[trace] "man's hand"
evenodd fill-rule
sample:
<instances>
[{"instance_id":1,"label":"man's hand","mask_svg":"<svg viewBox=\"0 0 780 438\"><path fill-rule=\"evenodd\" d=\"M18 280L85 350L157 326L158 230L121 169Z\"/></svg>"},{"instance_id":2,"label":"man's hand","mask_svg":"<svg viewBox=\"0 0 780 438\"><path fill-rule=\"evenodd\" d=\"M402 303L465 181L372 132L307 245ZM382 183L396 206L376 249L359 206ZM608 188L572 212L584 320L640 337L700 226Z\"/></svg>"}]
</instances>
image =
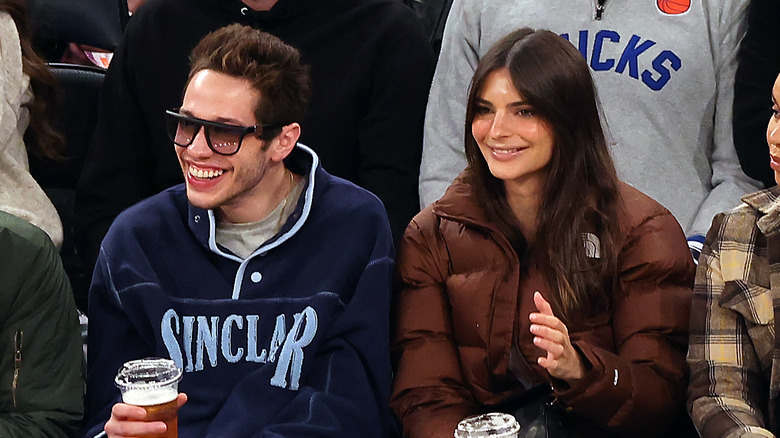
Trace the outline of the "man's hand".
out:
<instances>
[{"instance_id":1,"label":"man's hand","mask_svg":"<svg viewBox=\"0 0 780 438\"><path fill-rule=\"evenodd\" d=\"M145 421L146 411L143 407L122 403L118 403L113 406L110 420L105 425L104 430L109 438L143 437L149 435L155 435L163 433L167 430L164 422L160 421ZM177 399L179 409L187 402L187 397L185 393L180 393Z\"/></svg>"}]
</instances>

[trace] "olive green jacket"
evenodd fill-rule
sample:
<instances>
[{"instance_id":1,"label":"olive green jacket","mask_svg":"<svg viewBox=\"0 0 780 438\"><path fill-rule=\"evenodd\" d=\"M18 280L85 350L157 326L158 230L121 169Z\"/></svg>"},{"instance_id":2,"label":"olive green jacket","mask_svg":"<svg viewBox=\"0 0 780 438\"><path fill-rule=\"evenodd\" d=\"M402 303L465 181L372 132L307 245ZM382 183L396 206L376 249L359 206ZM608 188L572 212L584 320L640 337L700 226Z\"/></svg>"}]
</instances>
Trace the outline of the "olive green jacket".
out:
<instances>
[{"instance_id":1,"label":"olive green jacket","mask_svg":"<svg viewBox=\"0 0 780 438\"><path fill-rule=\"evenodd\" d=\"M0 211L0 437L68 437L77 435L83 415L83 398L84 388L82 347L77 312L68 279L65 273L57 250L49 238L42 230L10 214Z\"/></svg>"}]
</instances>

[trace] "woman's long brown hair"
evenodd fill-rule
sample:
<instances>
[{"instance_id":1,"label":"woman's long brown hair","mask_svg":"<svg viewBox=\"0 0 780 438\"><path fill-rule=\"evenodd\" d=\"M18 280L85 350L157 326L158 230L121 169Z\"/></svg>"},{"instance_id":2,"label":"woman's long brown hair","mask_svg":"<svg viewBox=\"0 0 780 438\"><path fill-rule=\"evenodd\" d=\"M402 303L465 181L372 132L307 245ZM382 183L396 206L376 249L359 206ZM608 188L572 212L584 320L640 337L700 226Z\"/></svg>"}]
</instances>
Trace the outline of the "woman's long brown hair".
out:
<instances>
[{"instance_id":1,"label":"woman's long brown hair","mask_svg":"<svg viewBox=\"0 0 780 438\"><path fill-rule=\"evenodd\" d=\"M54 127L54 121L57 116L54 104L57 98L55 79L45 62L34 50L32 44L32 33L27 15L26 0L2 0L0 4L0 12L6 12L13 18L19 34L22 56L23 72L29 76L34 98L27 106L29 113L29 125L25 133L24 140L29 152L47 157L56 160L61 160L61 153L64 147L64 141L62 136Z\"/></svg>"},{"instance_id":2,"label":"woman's long brown hair","mask_svg":"<svg viewBox=\"0 0 780 438\"><path fill-rule=\"evenodd\" d=\"M513 32L498 42L482 57L472 80L467 109L465 128L465 146L471 172L470 180L484 204L488 215L520 252L519 257L537 265L557 296L550 302L556 314L568 324L608 308L616 281L620 202L617 177L600 119L595 89L587 64L579 52L568 41L549 31L524 28ZM506 198L503 182L492 175L471 132L471 125L475 115L476 101L490 73L504 68L508 70L516 89L551 128L555 140L549 173L538 215L538 229L533 239L527 239L522 234ZM583 239L586 233L594 233L600 241L600 258L588 257Z\"/></svg>"}]
</instances>

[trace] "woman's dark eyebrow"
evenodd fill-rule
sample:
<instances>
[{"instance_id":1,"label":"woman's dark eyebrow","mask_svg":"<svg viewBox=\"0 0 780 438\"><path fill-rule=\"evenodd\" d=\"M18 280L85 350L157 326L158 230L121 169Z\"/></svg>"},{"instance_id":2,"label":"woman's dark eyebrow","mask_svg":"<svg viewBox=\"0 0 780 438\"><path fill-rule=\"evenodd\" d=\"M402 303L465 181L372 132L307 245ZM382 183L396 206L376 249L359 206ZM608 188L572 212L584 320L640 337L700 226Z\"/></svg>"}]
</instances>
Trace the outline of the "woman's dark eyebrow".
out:
<instances>
[{"instance_id":1,"label":"woman's dark eyebrow","mask_svg":"<svg viewBox=\"0 0 780 438\"><path fill-rule=\"evenodd\" d=\"M490 106L493 106L491 102L481 98L477 97L475 100L475 103L478 104ZM527 102L521 100L519 101L513 102L508 105L511 107L515 107L529 105Z\"/></svg>"}]
</instances>

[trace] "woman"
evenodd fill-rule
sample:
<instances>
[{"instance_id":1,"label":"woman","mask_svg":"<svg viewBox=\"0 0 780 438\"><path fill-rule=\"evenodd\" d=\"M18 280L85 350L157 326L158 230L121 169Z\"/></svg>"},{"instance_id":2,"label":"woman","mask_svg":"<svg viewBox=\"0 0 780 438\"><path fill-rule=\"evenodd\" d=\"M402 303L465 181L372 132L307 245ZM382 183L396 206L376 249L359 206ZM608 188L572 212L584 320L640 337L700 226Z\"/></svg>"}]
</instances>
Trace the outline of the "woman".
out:
<instances>
[{"instance_id":1,"label":"woman","mask_svg":"<svg viewBox=\"0 0 780 438\"><path fill-rule=\"evenodd\" d=\"M667 209L617 179L600 121L593 83L585 60L569 42L550 32L521 29L503 38L481 59L472 81L466 115L466 153L470 164L441 199L418 214L407 229L399 250L396 325L393 346L396 372L391 406L402 421L406 437L451 437L458 422L466 416L487 411L537 385L552 385L554 397L567 408L569 425L575 436L670 436L680 429L666 430L675 418L684 416L687 331L694 267L682 230Z\"/></svg>"},{"instance_id":2,"label":"woman","mask_svg":"<svg viewBox=\"0 0 780 438\"><path fill-rule=\"evenodd\" d=\"M0 4L0 94L0 172L0 209L26 220L44 230L58 247L62 243L63 231L59 216L51 202L29 173L28 151L54 159L60 159L60 152L64 144L62 139L50 125L54 117L50 104L54 100L53 77L42 59L35 54L30 43L30 32L27 24L24 0L3 0Z\"/></svg>"},{"instance_id":3,"label":"woman","mask_svg":"<svg viewBox=\"0 0 780 438\"><path fill-rule=\"evenodd\" d=\"M716 216L707 236L696 277L691 315L691 334L688 360L691 367L691 380L688 395L688 408L701 437L775 436L778 432L778 393L780 389L780 356L776 347L777 313L780 309L780 281L777 276L780 265L780 189L776 186L744 197L742 204L730 212ZM767 127L770 164L776 182L780 183L780 78L778 75L772 90L773 113Z\"/></svg>"}]
</instances>

